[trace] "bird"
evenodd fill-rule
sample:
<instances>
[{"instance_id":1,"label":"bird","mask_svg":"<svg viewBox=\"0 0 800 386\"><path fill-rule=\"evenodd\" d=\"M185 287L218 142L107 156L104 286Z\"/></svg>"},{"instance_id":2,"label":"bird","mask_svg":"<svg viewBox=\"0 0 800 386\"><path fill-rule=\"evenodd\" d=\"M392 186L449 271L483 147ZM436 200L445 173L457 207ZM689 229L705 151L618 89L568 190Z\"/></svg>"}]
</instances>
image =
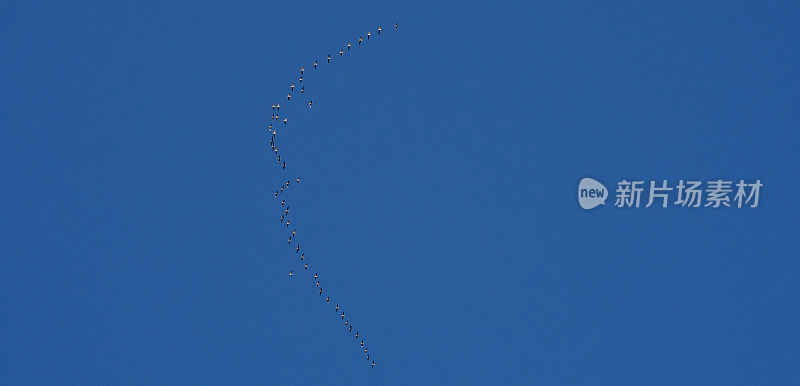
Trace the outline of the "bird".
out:
<instances>
[{"instance_id":1,"label":"bird","mask_svg":"<svg viewBox=\"0 0 800 386\"><path fill-rule=\"evenodd\" d=\"M292 234L293 236L296 235L296 230L297 229L293 230Z\"/></svg>"},{"instance_id":2,"label":"bird","mask_svg":"<svg viewBox=\"0 0 800 386\"><path fill-rule=\"evenodd\" d=\"M326 303L329 303L330 299L330 297L327 297L326 299Z\"/></svg>"},{"instance_id":3,"label":"bird","mask_svg":"<svg viewBox=\"0 0 800 386\"><path fill-rule=\"evenodd\" d=\"M301 71L300 72L302 77L304 71L304 67L302 65L301 67Z\"/></svg>"},{"instance_id":4,"label":"bird","mask_svg":"<svg viewBox=\"0 0 800 386\"><path fill-rule=\"evenodd\" d=\"M275 195L276 199L278 195L279 194L277 190L276 191Z\"/></svg>"},{"instance_id":5,"label":"bird","mask_svg":"<svg viewBox=\"0 0 800 386\"><path fill-rule=\"evenodd\" d=\"M347 332L352 332L352 325L349 326L349 331Z\"/></svg>"},{"instance_id":6,"label":"bird","mask_svg":"<svg viewBox=\"0 0 800 386\"><path fill-rule=\"evenodd\" d=\"M314 277L315 281L318 277L318 273L315 273Z\"/></svg>"},{"instance_id":7,"label":"bird","mask_svg":"<svg viewBox=\"0 0 800 386\"><path fill-rule=\"evenodd\" d=\"M301 86L301 95L304 94L304 86Z\"/></svg>"},{"instance_id":8,"label":"bird","mask_svg":"<svg viewBox=\"0 0 800 386\"><path fill-rule=\"evenodd\" d=\"M290 223L290 220L287 220L286 225L287 229Z\"/></svg>"},{"instance_id":9,"label":"bird","mask_svg":"<svg viewBox=\"0 0 800 386\"><path fill-rule=\"evenodd\" d=\"M371 366L373 369L375 365L375 363L373 359Z\"/></svg>"},{"instance_id":10,"label":"bird","mask_svg":"<svg viewBox=\"0 0 800 386\"><path fill-rule=\"evenodd\" d=\"M349 320L346 320L346 326L349 326Z\"/></svg>"},{"instance_id":11,"label":"bird","mask_svg":"<svg viewBox=\"0 0 800 386\"><path fill-rule=\"evenodd\" d=\"M359 332L357 330L355 337L357 340L358 338Z\"/></svg>"},{"instance_id":12,"label":"bird","mask_svg":"<svg viewBox=\"0 0 800 386\"><path fill-rule=\"evenodd\" d=\"M296 181L298 184L300 182L300 178L298 177Z\"/></svg>"},{"instance_id":13,"label":"bird","mask_svg":"<svg viewBox=\"0 0 800 386\"><path fill-rule=\"evenodd\" d=\"M285 170L286 164L284 160L283 164L282 169Z\"/></svg>"},{"instance_id":14,"label":"bird","mask_svg":"<svg viewBox=\"0 0 800 386\"><path fill-rule=\"evenodd\" d=\"M304 259L304 253L302 253L300 259L302 262Z\"/></svg>"},{"instance_id":15,"label":"bird","mask_svg":"<svg viewBox=\"0 0 800 386\"><path fill-rule=\"evenodd\" d=\"M291 94L289 94L291 93L287 94L287 100L289 100L290 102L291 98Z\"/></svg>"},{"instance_id":16,"label":"bird","mask_svg":"<svg viewBox=\"0 0 800 386\"><path fill-rule=\"evenodd\" d=\"M366 359L368 362L370 357L368 354Z\"/></svg>"},{"instance_id":17,"label":"bird","mask_svg":"<svg viewBox=\"0 0 800 386\"><path fill-rule=\"evenodd\" d=\"M329 54L327 59L328 63L330 63L331 57L331 55Z\"/></svg>"},{"instance_id":18,"label":"bird","mask_svg":"<svg viewBox=\"0 0 800 386\"><path fill-rule=\"evenodd\" d=\"M294 85L292 82L290 86L290 91L293 91L294 87Z\"/></svg>"},{"instance_id":19,"label":"bird","mask_svg":"<svg viewBox=\"0 0 800 386\"><path fill-rule=\"evenodd\" d=\"M314 65L315 70L317 67L317 60L315 60Z\"/></svg>"},{"instance_id":20,"label":"bird","mask_svg":"<svg viewBox=\"0 0 800 386\"><path fill-rule=\"evenodd\" d=\"M298 253L300 249L300 245L298 244L296 249L296 253Z\"/></svg>"},{"instance_id":21,"label":"bird","mask_svg":"<svg viewBox=\"0 0 800 386\"><path fill-rule=\"evenodd\" d=\"M396 23L395 26L395 30L399 29L398 28L398 24L400 23Z\"/></svg>"},{"instance_id":22,"label":"bird","mask_svg":"<svg viewBox=\"0 0 800 386\"><path fill-rule=\"evenodd\" d=\"M341 58L343 54L343 50L340 49L340 53L339 51L340 56Z\"/></svg>"},{"instance_id":23,"label":"bird","mask_svg":"<svg viewBox=\"0 0 800 386\"><path fill-rule=\"evenodd\" d=\"M366 346L364 349L364 353L366 354L368 349Z\"/></svg>"},{"instance_id":24,"label":"bird","mask_svg":"<svg viewBox=\"0 0 800 386\"><path fill-rule=\"evenodd\" d=\"M365 341L361 340L361 347L364 347L364 342Z\"/></svg>"},{"instance_id":25,"label":"bird","mask_svg":"<svg viewBox=\"0 0 800 386\"><path fill-rule=\"evenodd\" d=\"M276 106L275 102L273 102L272 109L275 110Z\"/></svg>"},{"instance_id":26,"label":"bird","mask_svg":"<svg viewBox=\"0 0 800 386\"><path fill-rule=\"evenodd\" d=\"M277 107L278 112L280 108L280 104L278 102ZM277 115L276 116L277 118Z\"/></svg>"},{"instance_id":27,"label":"bird","mask_svg":"<svg viewBox=\"0 0 800 386\"><path fill-rule=\"evenodd\" d=\"M310 100L309 103L309 107L313 106L312 105L312 100Z\"/></svg>"},{"instance_id":28,"label":"bird","mask_svg":"<svg viewBox=\"0 0 800 386\"><path fill-rule=\"evenodd\" d=\"M293 238L289 237L288 242L288 244L291 244L292 239ZM281 222L283 222L282 220Z\"/></svg>"},{"instance_id":29,"label":"bird","mask_svg":"<svg viewBox=\"0 0 800 386\"><path fill-rule=\"evenodd\" d=\"M336 304L336 308L335 311L338 312L339 306L340 305Z\"/></svg>"},{"instance_id":30,"label":"bird","mask_svg":"<svg viewBox=\"0 0 800 386\"><path fill-rule=\"evenodd\" d=\"M283 124L284 123L286 126L287 122L287 118L284 118Z\"/></svg>"},{"instance_id":31,"label":"bird","mask_svg":"<svg viewBox=\"0 0 800 386\"><path fill-rule=\"evenodd\" d=\"M317 281L315 283L317 287L320 287L320 283L321 282Z\"/></svg>"},{"instance_id":32,"label":"bird","mask_svg":"<svg viewBox=\"0 0 800 386\"><path fill-rule=\"evenodd\" d=\"M347 45L347 50L349 51L351 46L350 42L348 42Z\"/></svg>"},{"instance_id":33,"label":"bird","mask_svg":"<svg viewBox=\"0 0 800 386\"><path fill-rule=\"evenodd\" d=\"M343 311L341 318L343 321L344 319L345 313Z\"/></svg>"},{"instance_id":34,"label":"bird","mask_svg":"<svg viewBox=\"0 0 800 386\"><path fill-rule=\"evenodd\" d=\"M379 25L377 29L377 32L379 36L381 32L381 26Z\"/></svg>"},{"instance_id":35,"label":"bird","mask_svg":"<svg viewBox=\"0 0 800 386\"><path fill-rule=\"evenodd\" d=\"M289 277L292 277L293 275L293 271L290 270L289 275Z\"/></svg>"},{"instance_id":36,"label":"bird","mask_svg":"<svg viewBox=\"0 0 800 386\"><path fill-rule=\"evenodd\" d=\"M306 261L304 268L306 271L308 268L308 264Z\"/></svg>"},{"instance_id":37,"label":"bird","mask_svg":"<svg viewBox=\"0 0 800 386\"><path fill-rule=\"evenodd\" d=\"M367 38L369 41L371 33L372 32L368 32L367 34Z\"/></svg>"},{"instance_id":38,"label":"bird","mask_svg":"<svg viewBox=\"0 0 800 386\"><path fill-rule=\"evenodd\" d=\"M303 78L302 75L299 79L299 83L302 83Z\"/></svg>"},{"instance_id":39,"label":"bird","mask_svg":"<svg viewBox=\"0 0 800 386\"><path fill-rule=\"evenodd\" d=\"M359 35L358 44L359 45L360 45L362 41L362 37L360 36Z\"/></svg>"},{"instance_id":40,"label":"bird","mask_svg":"<svg viewBox=\"0 0 800 386\"><path fill-rule=\"evenodd\" d=\"M322 287L320 287L319 292L320 297L321 296L323 291L322 292Z\"/></svg>"},{"instance_id":41,"label":"bird","mask_svg":"<svg viewBox=\"0 0 800 386\"><path fill-rule=\"evenodd\" d=\"M281 205L282 206L284 206L285 202L285 200L282 200Z\"/></svg>"}]
</instances>

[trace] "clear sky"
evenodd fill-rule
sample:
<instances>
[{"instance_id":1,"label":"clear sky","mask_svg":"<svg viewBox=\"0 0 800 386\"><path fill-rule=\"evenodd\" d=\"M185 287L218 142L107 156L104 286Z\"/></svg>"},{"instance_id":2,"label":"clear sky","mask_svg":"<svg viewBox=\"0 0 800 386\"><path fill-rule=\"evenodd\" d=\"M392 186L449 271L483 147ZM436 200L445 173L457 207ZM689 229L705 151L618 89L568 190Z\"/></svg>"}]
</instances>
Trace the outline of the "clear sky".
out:
<instances>
[{"instance_id":1,"label":"clear sky","mask_svg":"<svg viewBox=\"0 0 800 386\"><path fill-rule=\"evenodd\" d=\"M800 58L798 2L515 2L294 2L274 3L25 3L3 5L0 21L0 384L329 384L796 384L800 382L798 199ZM616 208L609 204L586 212L577 205L577 182L590 175L613 190L617 180L762 180L759 208ZM323 304L309 276L288 277L288 269L298 269L273 192L286 175L304 179L289 192L298 238L327 289L368 341L376 366L371 369L331 306ZM385 33L303 80L314 107L281 103L290 123L279 131L279 145L289 164L281 173L270 154L265 128L274 98L283 98L300 65L308 67L381 24Z\"/></svg>"}]
</instances>

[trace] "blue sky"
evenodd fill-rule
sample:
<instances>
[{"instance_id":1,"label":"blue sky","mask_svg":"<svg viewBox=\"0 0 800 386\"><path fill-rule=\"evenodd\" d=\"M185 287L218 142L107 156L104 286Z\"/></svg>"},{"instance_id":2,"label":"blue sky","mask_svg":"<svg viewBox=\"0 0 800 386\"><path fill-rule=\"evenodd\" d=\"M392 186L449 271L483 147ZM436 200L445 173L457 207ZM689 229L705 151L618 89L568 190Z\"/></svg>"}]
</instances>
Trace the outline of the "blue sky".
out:
<instances>
[{"instance_id":1,"label":"blue sky","mask_svg":"<svg viewBox=\"0 0 800 386\"><path fill-rule=\"evenodd\" d=\"M6 5L0 13L0 124L1 326L0 381L5 384L123 383L278 384L797 384L800 334L797 184L800 71L797 42L800 7L792 2L643 2L389 3L293 2L289 3L33 3ZM589 175L613 189L617 180L762 180L759 208L579 208L576 198L577 181ZM367 339L377 367L370 369L332 307L321 301L309 276L286 277L289 269L299 270L273 192L288 175L304 181L289 192L298 238L327 290ZM382 24L384 34L303 79L314 106L281 103L290 123L279 132L279 146L288 161L286 173L277 168L264 132L274 98L283 98L298 70Z\"/></svg>"}]
</instances>

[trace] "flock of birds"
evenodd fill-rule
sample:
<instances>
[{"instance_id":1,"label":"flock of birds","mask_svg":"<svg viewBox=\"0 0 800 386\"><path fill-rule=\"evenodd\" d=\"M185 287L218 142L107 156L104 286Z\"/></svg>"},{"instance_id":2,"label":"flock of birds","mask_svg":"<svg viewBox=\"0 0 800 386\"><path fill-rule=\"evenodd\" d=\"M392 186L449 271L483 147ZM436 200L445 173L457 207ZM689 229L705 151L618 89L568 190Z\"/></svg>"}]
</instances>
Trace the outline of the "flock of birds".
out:
<instances>
[{"instance_id":1,"label":"flock of birds","mask_svg":"<svg viewBox=\"0 0 800 386\"><path fill-rule=\"evenodd\" d=\"M324 299L325 303L334 307L335 314L343 321L348 334L354 334L355 342L360 345L360 349L367 362L374 368L375 364L372 354L368 349L364 337L348 318L342 307L332 299L324 289L319 274L315 272L313 277L316 288L320 297ZM288 125L288 119L280 112L280 102L274 101L272 107L272 116L268 124L271 151L274 155L281 170L285 171L287 165L284 155L279 152L276 142L277 127L281 122L284 126ZM288 232L291 224L290 213L290 207L286 200L285 193L291 185L292 179L290 178L280 185L273 195L277 199L281 199L281 206L283 210L281 217L281 223ZM298 257L304 272L310 275L311 270L309 260L296 237L297 237L297 229L293 227L288 237L288 243ZM303 97L293 99L296 103L299 99L307 99L309 109L313 106L313 102L305 92L303 80L305 68L301 65L296 87L293 81L289 87L289 91L286 97L286 102L290 103L296 88ZM355 47L359 47L369 41L374 37L371 30L364 35L359 36ZM351 42L347 42L345 47L338 51L339 57L343 58L352 48ZM381 35L382 28L379 24L375 36L376 38ZM287 272L290 279L294 277L294 267ZM334 58L329 52L327 56L327 63L331 63ZM315 71L319 67L318 60L314 60L313 68ZM293 182L300 185L301 180L298 176ZM394 23L394 30L398 30L398 23Z\"/></svg>"}]
</instances>

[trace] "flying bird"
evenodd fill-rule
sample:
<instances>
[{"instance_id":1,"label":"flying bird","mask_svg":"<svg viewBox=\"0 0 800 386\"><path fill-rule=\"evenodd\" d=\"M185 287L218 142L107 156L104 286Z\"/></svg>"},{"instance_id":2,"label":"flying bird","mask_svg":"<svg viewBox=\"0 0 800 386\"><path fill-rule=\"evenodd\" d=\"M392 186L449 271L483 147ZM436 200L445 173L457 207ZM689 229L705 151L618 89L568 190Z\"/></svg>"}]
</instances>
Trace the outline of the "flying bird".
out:
<instances>
[{"instance_id":1,"label":"flying bird","mask_svg":"<svg viewBox=\"0 0 800 386\"><path fill-rule=\"evenodd\" d=\"M336 304L336 308L335 311L338 312L339 306L340 305Z\"/></svg>"},{"instance_id":2,"label":"flying bird","mask_svg":"<svg viewBox=\"0 0 800 386\"><path fill-rule=\"evenodd\" d=\"M277 107L278 112L280 108L280 104L278 102ZM277 115L276 116L277 118Z\"/></svg>"},{"instance_id":3,"label":"flying bird","mask_svg":"<svg viewBox=\"0 0 800 386\"><path fill-rule=\"evenodd\" d=\"M319 295L321 296L323 291L322 290L321 286L319 290Z\"/></svg>"},{"instance_id":4,"label":"flying bird","mask_svg":"<svg viewBox=\"0 0 800 386\"><path fill-rule=\"evenodd\" d=\"M399 29L398 28L398 24L400 23L396 23L395 26L395 30Z\"/></svg>"},{"instance_id":5,"label":"flying bird","mask_svg":"<svg viewBox=\"0 0 800 386\"><path fill-rule=\"evenodd\" d=\"M304 86L301 86L301 95L304 94Z\"/></svg>"},{"instance_id":6,"label":"flying bird","mask_svg":"<svg viewBox=\"0 0 800 386\"><path fill-rule=\"evenodd\" d=\"M289 277L292 277L293 275L293 271L290 270L289 275Z\"/></svg>"},{"instance_id":7,"label":"flying bird","mask_svg":"<svg viewBox=\"0 0 800 386\"><path fill-rule=\"evenodd\" d=\"M340 53L339 51L340 56L341 58L343 54L343 50L340 49Z\"/></svg>"},{"instance_id":8,"label":"flying bird","mask_svg":"<svg viewBox=\"0 0 800 386\"><path fill-rule=\"evenodd\" d=\"M344 319L345 313L343 311L341 318L343 321Z\"/></svg>"},{"instance_id":9,"label":"flying bird","mask_svg":"<svg viewBox=\"0 0 800 386\"><path fill-rule=\"evenodd\" d=\"M293 91L294 87L294 85L292 82L290 86L290 91Z\"/></svg>"},{"instance_id":10,"label":"flying bird","mask_svg":"<svg viewBox=\"0 0 800 386\"><path fill-rule=\"evenodd\" d=\"M285 170L286 164L284 160L283 164L282 169Z\"/></svg>"},{"instance_id":11,"label":"flying bird","mask_svg":"<svg viewBox=\"0 0 800 386\"><path fill-rule=\"evenodd\" d=\"M369 41L371 33L372 32L368 32L367 34L367 38Z\"/></svg>"},{"instance_id":12,"label":"flying bird","mask_svg":"<svg viewBox=\"0 0 800 386\"><path fill-rule=\"evenodd\" d=\"M379 36L381 32L381 26L379 25L377 29L377 32Z\"/></svg>"},{"instance_id":13,"label":"flying bird","mask_svg":"<svg viewBox=\"0 0 800 386\"><path fill-rule=\"evenodd\" d=\"M304 77L300 76L299 81L299 83L302 83L303 78Z\"/></svg>"},{"instance_id":14,"label":"flying bird","mask_svg":"<svg viewBox=\"0 0 800 386\"><path fill-rule=\"evenodd\" d=\"M309 103L309 107L313 106L312 105L312 100L310 100Z\"/></svg>"},{"instance_id":15,"label":"flying bird","mask_svg":"<svg viewBox=\"0 0 800 386\"><path fill-rule=\"evenodd\" d=\"M373 369L375 365L375 363L373 359L371 366Z\"/></svg>"},{"instance_id":16,"label":"flying bird","mask_svg":"<svg viewBox=\"0 0 800 386\"><path fill-rule=\"evenodd\" d=\"M352 332L352 325L349 326L349 331L347 332Z\"/></svg>"},{"instance_id":17,"label":"flying bird","mask_svg":"<svg viewBox=\"0 0 800 386\"><path fill-rule=\"evenodd\" d=\"M287 118L284 118L283 124L284 123L286 126L287 122Z\"/></svg>"},{"instance_id":18,"label":"flying bird","mask_svg":"<svg viewBox=\"0 0 800 386\"><path fill-rule=\"evenodd\" d=\"M298 184L300 182L300 178L298 177L296 181Z\"/></svg>"},{"instance_id":19,"label":"flying bird","mask_svg":"<svg viewBox=\"0 0 800 386\"><path fill-rule=\"evenodd\" d=\"M304 268L306 271L308 268L308 264L306 261Z\"/></svg>"},{"instance_id":20,"label":"flying bird","mask_svg":"<svg viewBox=\"0 0 800 386\"><path fill-rule=\"evenodd\" d=\"M328 63L330 63L331 57L331 55L329 54L327 59Z\"/></svg>"},{"instance_id":21,"label":"flying bird","mask_svg":"<svg viewBox=\"0 0 800 386\"><path fill-rule=\"evenodd\" d=\"M351 46L350 42L348 42L347 45L347 50L349 51Z\"/></svg>"},{"instance_id":22,"label":"flying bird","mask_svg":"<svg viewBox=\"0 0 800 386\"><path fill-rule=\"evenodd\" d=\"M326 303L329 303L330 297L327 297L326 299Z\"/></svg>"},{"instance_id":23,"label":"flying bird","mask_svg":"<svg viewBox=\"0 0 800 386\"><path fill-rule=\"evenodd\" d=\"M287 94L287 100L289 100L290 102L291 98L291 94L289 94L291 93Z\"/></svg>"},{"instance_id":24,"label":"flying bird","mask_svg":"<svg viewBox=\"0 0 800 386\"><path fill-rule=\"evenodd\" d=\"M362 41L362 37L360 36L359 35L358 43L359 47Z\"/></svg>"},{"instance_id":25,"label":"flying bird","mask_svg":"<svg viewBox=\"0 0 800 386\"><path fill-rule=\"evenodd\" d=\"M315 60L314 65L315 70L317 67L317 60Z\"/></svg>"},{"instance_id":26,"label":"flying bird","mask_svg":"<svg viewBox=\"0 0 800 386\"><path fill-rule=\"evenodd\" d=\"M318 273L315 273L314 277L315 281L318 277Z\"/></svg>"},{"instance_id":27,"label":"flying bird","mask_svg":"<svg viewBox=\"0 0 800 386\"><path fill-rule=\"evenodd\" d=\"M298 244L296 249L296 253L298 253L300 249L300 245Z\"/></svg>"}]
</instances>

